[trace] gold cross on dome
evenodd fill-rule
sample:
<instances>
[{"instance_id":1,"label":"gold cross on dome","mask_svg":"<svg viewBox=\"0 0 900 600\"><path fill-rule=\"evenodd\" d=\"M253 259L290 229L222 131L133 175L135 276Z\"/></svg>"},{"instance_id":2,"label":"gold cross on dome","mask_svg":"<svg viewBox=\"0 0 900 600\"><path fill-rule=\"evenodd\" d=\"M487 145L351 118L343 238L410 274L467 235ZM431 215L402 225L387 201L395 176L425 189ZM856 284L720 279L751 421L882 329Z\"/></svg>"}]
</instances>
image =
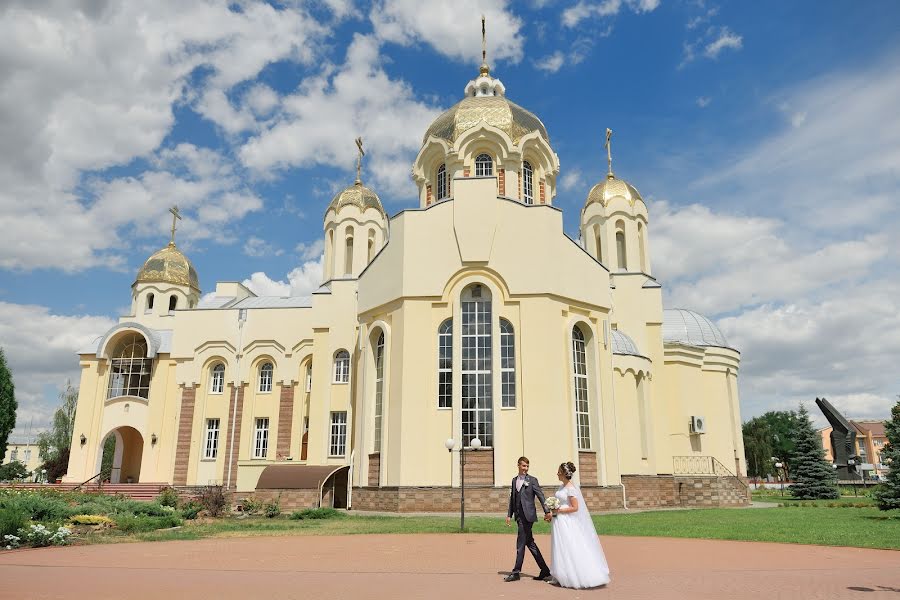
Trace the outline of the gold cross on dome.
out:
<instances>
[{"instance_id":1,"label":"gold cross on dome","mask_svg":"<svg viewBox=\"0 0 900 600\"><path fill-rule=\"evenodd\" d=\"M605 146L607 151L608 163L608 177L613 177L613 173L611 165L612 161L611 154L611 139L613 131L607 127L606 132L606 141Z\"/></svg>"},{"instance_id":2,"label":"gold cross on dome","mask_svg":"<svg viewBox=\"0 0 900 600\"><path fill-rule=\"evenodd\" d=\"M358 149L357 170L357 174L356 183L361 183L361 160L365 153L363 149L363 142L361 137L357 137L355 140Z\"/></svg>"},{"instance_id":3,"label":"gold cross on dome","mask_svg":"<svg viewBox=\"0 0 900 600\"><path fill-rule=\"evenodd\" d=\"M171 239L170 244L175 245L176 221L183 219L176 204L168 210L173 216L173 221L171 231Z\"/></svg>"}]
</instances>

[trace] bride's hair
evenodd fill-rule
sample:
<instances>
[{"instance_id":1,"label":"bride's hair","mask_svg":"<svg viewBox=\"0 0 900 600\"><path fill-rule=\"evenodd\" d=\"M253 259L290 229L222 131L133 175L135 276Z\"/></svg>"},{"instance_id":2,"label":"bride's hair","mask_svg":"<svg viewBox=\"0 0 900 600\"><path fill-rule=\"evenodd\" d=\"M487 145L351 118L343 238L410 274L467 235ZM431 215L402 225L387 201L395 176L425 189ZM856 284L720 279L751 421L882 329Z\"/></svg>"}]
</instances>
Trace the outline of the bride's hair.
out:
<instances>
[{"instance_id":1,"label":"bride's hair","mask_svg":"<svg viewBox=\"0 0 900 600\"><path fill-rule=\"evenodd\" d=\"M559 468L563 471L567 479L571 479L573 475L576 471L575 465L571 462L565 462L561 464Z\"/></svg>"}]
</instances>

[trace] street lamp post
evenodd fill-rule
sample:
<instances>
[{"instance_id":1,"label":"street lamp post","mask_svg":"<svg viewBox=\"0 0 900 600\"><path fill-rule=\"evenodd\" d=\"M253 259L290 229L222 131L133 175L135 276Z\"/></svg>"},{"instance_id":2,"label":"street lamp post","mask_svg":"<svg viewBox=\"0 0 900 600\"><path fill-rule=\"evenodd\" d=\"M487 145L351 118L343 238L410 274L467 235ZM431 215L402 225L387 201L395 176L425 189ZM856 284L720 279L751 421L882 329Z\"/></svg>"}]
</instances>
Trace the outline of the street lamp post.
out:
<instances>
[{"instance_id":1,"label":"street lamp post","mask_svg":"<svg viewBox=\"0 0 900 600\"><path fill-rule=\"evenodd\" d=\"M465 445L461 442L459 451L460 457L460 511L461 515L460 519L460 532L464 531L465 515L465 500L464 495L465 473L465 455L466 449ZM481 447L481 443L480 439L476 437L471 440L470 445L471 450L476 451ZM448 438L445 442L445 446L451 454L456 443L453 438Z\"/></svg>"},{"instance_id":2,"label":"street lamp post","mask_svg":"<svg viewBox=\"0 0 900 600\"><path fill-rule=\"evenodd\" d=\"M781 483L781 497L785 496L784 495L784 471L782 462L776 462L774 466L779 470L779 472Z\"/></svg>"}]
</instances>

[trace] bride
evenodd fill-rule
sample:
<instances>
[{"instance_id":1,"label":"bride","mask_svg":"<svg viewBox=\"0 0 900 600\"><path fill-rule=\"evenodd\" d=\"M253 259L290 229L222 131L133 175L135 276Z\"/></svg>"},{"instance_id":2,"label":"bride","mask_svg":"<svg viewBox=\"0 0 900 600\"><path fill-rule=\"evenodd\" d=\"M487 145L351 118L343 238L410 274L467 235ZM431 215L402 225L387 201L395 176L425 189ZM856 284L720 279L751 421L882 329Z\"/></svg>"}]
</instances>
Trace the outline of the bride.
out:
<instances>
[{"instance_id":1,"label":"bride","mask_svg":"<svg viewBox=\"0 0 900 600\"><path fill-rule=\"evenodd\" d=\"M595 529L581 492L570 480L576 469L572 461L559 465L558 478L562 484L555 494L560 503L559 508L552 511L552 535L551 539L552 557L551 573L553 580L563 587L570 588L591 588L605 585L610 582L609 568Z\"/></svg>"}]
</instances>

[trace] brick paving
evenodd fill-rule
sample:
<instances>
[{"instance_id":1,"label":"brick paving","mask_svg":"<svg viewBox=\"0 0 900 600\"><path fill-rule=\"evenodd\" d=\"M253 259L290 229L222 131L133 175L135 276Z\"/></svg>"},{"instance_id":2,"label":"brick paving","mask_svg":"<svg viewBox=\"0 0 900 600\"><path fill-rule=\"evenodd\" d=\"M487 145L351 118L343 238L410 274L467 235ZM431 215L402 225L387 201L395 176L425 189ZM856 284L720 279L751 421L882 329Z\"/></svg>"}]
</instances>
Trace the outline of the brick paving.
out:
<instances>
[{"instance_id":1,"label":"brick paving","mask_svg":"<svg viewBox=\"0 0 900 600\"><path fill-rule=\"evenodd\" d=\"M854 599L900 598L900 552L781 544L632 537L603 537L614 580L608 587L594 590L566 590L529 579L507 584L501 580L513 561L515 536L511 535L386 535L226 538L191 541L122 544L0 552L0 598L33 598L148 599L208 596L223 600L252 598L443 599L522 598L586 598L682 600L723 599ZM538 545L550 555L550 537L538 535ZM524 571L536 570L528 556Z\"/></svg>"}]
</instances>

